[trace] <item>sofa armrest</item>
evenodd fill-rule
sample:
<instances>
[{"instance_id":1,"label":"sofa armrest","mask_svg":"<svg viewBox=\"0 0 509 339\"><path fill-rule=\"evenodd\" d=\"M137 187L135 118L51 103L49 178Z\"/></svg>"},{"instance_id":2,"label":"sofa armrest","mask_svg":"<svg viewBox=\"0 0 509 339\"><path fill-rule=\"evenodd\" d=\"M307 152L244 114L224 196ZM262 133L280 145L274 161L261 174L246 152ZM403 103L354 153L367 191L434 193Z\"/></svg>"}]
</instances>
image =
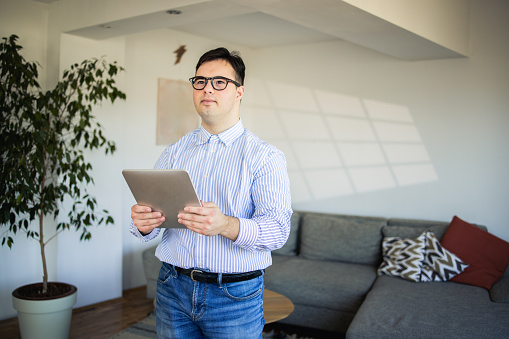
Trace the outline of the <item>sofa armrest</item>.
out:
<instances>
[{"instance_id":1,"label":"sofa armrest","mask_svg":"<svg viewBox=\"0 0 509 339\"><path fill-rule=\"evenodd\" d=\"M494 302L505 303L509 303L509 275L507 274L506 274L497 282L493 285L489 292L491 300Z\"/></svg>"},{"instance_id":2,"label":"sofa armrest","mask_svg":"<svg viewBox=\"0 0 509 339\"><path fill-rule=\"evenodd\" d=\"M145 275L147 283L147 287L146 294L147 298L155 298L156 294L157 282L158 274L161 267L161 263L159 259L155 255L155 250L157 246L155 246L147 249L142 252L142 261Z\"/></svg>"}]
</instances>

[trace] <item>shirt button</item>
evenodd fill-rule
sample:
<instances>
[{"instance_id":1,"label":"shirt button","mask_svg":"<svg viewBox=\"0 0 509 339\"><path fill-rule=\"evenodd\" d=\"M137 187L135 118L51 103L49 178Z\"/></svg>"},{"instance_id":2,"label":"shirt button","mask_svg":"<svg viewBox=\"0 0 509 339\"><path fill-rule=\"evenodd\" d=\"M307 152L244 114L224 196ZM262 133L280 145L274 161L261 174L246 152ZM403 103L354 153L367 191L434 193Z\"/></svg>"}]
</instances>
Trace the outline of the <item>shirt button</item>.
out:
<instances>
[{"instance_id":1,"label":"shirt button","mask_svg":"<svg viewBox=\"0 0 509 339\"><path fill-rule=\"evenodd\" d=\"M204 174L206 175L203 175L204 178L208 178L208 175Z\"/></svg>"}]
</instances>

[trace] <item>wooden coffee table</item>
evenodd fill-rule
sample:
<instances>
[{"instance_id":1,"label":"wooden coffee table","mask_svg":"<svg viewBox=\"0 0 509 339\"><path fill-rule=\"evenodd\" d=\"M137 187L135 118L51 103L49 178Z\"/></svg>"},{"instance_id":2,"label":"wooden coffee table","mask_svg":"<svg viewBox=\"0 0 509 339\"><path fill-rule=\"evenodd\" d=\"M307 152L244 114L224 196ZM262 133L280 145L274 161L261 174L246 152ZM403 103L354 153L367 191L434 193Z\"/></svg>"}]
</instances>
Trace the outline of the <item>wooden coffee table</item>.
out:
<instances>
[{"instance_id":1,"label":"wooden coffee table","mask_svg":"<svg viewBox=\"0 0 509 339\"><path fill-rule=\"evenodd\" d=\"M278 321L285 318L291 314L294 310L294 306L290 299L280 294L268 289L264 289L263 300L263 305L265 321L266 324ZM153 299L154 311L156 307L156 298Z\"/></svg>"},{"instance_id":2,"label":"wooden coffee table","mask_svg":"<svg viewBox=\"0 0 509 339\"><path fill-rule=\"evenodd\" d=\"M280 294L270 290L264 288L263 303L264 315L266 324L278 321L285 318L291 314L294 310L294 306L290 299Z\"/></svg>"}]
</instances>

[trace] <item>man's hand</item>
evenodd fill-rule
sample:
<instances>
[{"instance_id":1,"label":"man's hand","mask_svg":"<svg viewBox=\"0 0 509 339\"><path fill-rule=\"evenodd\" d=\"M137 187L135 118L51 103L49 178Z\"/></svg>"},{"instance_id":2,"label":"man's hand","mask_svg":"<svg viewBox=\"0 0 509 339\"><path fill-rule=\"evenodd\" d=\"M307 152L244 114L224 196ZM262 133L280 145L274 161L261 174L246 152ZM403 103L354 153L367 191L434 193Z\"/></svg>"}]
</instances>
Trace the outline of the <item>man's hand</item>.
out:
<instances>
[{"instance_id":1,"label":"man's hand","mask_svg":"<svg viewBox=\"0 0 509 339\"><path fill-rule=\"evenodd\" d=\"M146 235L151 232L155 228L161 225L165 220L164 216L159 212L152 212L151 208L147 206L138 205L134 205L131 209L131 216L134 224L143 235Z\"/></svg>"},{"instance_id":2,"label":"man's hand","mask_svg":"<svg viewBox=\"0 0 509 339\"><path fill-rule=\"evenodd\" d=\"M178 222L184 225L189 229L197 233L208 236L221 235L233 241L237 239L239 232L239 221L237 218L229 216L225 216L214 202L202 202L202 207L185 207L184 212L178 213Z\"/></svg>"}]
</instances>

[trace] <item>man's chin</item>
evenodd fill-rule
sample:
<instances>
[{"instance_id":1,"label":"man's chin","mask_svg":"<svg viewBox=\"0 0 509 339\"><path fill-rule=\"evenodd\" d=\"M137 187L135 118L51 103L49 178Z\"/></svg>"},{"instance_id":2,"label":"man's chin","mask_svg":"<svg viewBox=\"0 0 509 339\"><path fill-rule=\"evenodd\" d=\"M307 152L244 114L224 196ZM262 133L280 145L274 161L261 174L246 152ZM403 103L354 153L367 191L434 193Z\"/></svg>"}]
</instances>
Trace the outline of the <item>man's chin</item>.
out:
<instances>
[{"instance_id":1,"label":"man's chin","mask_svg":"<svg viewBox=\"0 0 509 339\"><path fill-rule=\"evenodd\" d=\"M198 113L202 120L205 120L210 121L215 115L213 110L200 110Z\"/></svg>"}]
</instances>

